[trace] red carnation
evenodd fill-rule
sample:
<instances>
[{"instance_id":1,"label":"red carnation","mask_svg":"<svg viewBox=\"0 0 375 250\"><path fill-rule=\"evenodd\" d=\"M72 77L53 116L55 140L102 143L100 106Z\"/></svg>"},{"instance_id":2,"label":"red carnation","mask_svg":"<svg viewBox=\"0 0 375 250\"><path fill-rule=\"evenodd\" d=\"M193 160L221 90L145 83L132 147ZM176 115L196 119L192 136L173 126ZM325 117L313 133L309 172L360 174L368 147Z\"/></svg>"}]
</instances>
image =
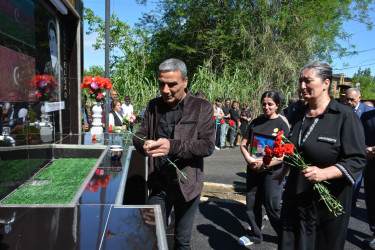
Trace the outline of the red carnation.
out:
<instances>
[{"instance_id":1,"label":"red carnation","mask_svg":"<svg viewBox=\"0 0 375 250\"><path fill-rule=\"evenodd\" d=\"M273 151L274 155L274 156L279 158L283 156L284 152L282 147L274 147Z\"/></svg>"},{"instance_id":2,"label":"red carnation","mask_svg":"<svg viewBox=\"0 0 375 250\"><path fill-rule=\"evenodd\" d=\"M278 140L275 140L274 143L274 147L282 147L282 142Z\"/></svg>"},{"instance_id":3,"label":"red carnation","mask_svg":"<svg viewBox=\"0 0 375 250\"><path fill-rule=\"evenodd\" d=\"M113 125L110 125L108 129L108 130L111 134L113 131Z\"/></svg>"},{"instance_id":4,"label":"red carnation","mask_svg":"<svg viewBox=\"0 0 375 250\"><path fill-rule=\"evenodd\" d=\"M294 145L290 143L286 143L283 148L285 155L290 155L294 153Z\"/></svg>"},{"instance_id":5,"label":"red carnation","mask_svg":"<svg viewBox=\"0 0 375 250\"><path fill-rule=\"evenodd\" d=\"M99 190L99 186L96 182L92 187L93 188L91 188L93 192L97 192Z\"/></svg>"},{"instance_id":6,"label":"red carnation","mask_svg":"<svg viewBox=\"0 0 375 250\"><path fill-rule=\"evenodd\" d=\"M271 159L273 158L270 158L266 155L264 155L263 158L263 162L265 165L269 165L271 163Z\"/></svg>"},{"instance_id":7,"label":"red carnation","mask_svg":"<svg viewBox=\"0 0 375 250\"><path fill-rule=\"evenodd\" d=\"M273 151L271 147L267 146L265 149L265 155L270 158L274 157L273 156Z\"/></svg>"},{"instance_id":8,"label":"red carnation","mask_svg":"<svg viewBox=\"0 0 375 250\"><path fill-rule=\"evenodd\" d=\"M215 115L214 118L215 121L217 119Z\"/></svg>"},{"instance_id":9,"label":"red carnation","mask_svg":"<svg viewBox=\"0 0 375 250\"><path fill-rule=\"evenodd\" d=\"M225 120L221 120L220 123L222 126L225 122Z\"/></svg>"},{"instance_id":10,"label":"red carnation","mask_svg":"<svg viewBox=\"0 0 375 250\"><path fill-rule=\"evenodd\" d=\"M234 122L235 124L234 120L231 120L228 122L229 126L232 126L230 127L234 126Z\"/></svg>"}]
</instances>

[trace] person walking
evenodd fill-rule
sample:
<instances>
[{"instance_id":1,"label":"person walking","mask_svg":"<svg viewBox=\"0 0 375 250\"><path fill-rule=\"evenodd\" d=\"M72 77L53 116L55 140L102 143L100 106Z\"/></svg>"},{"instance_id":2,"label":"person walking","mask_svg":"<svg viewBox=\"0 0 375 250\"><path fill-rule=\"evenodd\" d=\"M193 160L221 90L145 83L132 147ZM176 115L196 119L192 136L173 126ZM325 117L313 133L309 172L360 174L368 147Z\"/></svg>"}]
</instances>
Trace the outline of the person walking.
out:
<instances>
[{"instance_id":1,"label":"person walking","mask_svg":"<svg viewBox=\"0 0 375 250\"><path fill-rule=\"evenodd\" d=\"M234 148L237 147L236 142L237 130L241 125L238 107L238 103L237 101L233 101L231 109L229 111L231 119L232 121L233 119L233 126L231 126L229 142L230 144L230 148Z\"/></svg>"},{"instance_id":2,"label":"person walking","mask_svg":"<svg viewBox=\"0 0 375 250\"><path fill-rule=\"evenodd\" d=\"M149 205L160 205L165 226L168 226L168 218L173 207L175 214L175 231L174 238L175 242L174 249L190 249L190 243L194 218L200 199L200 195L203 188L203 157L210 155L214 151L215 143L215 124L213 120L214 115L212 105L206 100L192 96L187 88L188 81L186 65L180 59L167 59L159 65L158 81L161 97L150 100L147 106L144 119L133 139L133 144L137 150L148 157L149 169L148 186L150 190ZM186 173L186 179L182 176ZM174 166L169 163L174 162Z\"/></svg>"},{"instance_id":3,"label":"person walking","mask_svg":"<svg viewBox=\"0 0 375 250\"><path fill-rule=\"evenodd\" d=\"M300 90L307 105L302 109L296 110L292 116L291 125L291 131L289 139L304 158L304 162L309 166L305 169L286 166L277 178L281 184L284 175L290 170L283 197L279 238L279 250L307 249L326 250L344 249L345 240L350 216L353 186L366 162L365 151L365 144L363 128L359 118L348 106L339 103L329 94L332 81L332 69L328 64L320 62L313 62L308 64L301 70L299 80ZM322 201L318 191L314 189L314 184L322 182L330 182L325 184L331 195L337 198L343 208L344 213L337 216L327 208L326 203Z\"/></svg>"},{"instance_id":4,"label":"person walking","mask_svg":"<svg viewBox=\"0 0 375 250\"><path fill-rule=\"evenodd\" d=\"M216 98L215 104L213 106L214 112L214 116L216 128L215 137L215 148L216 150L220 150L220 138L222 122L222 117L223 119L224 115L222 108L222 99L220 98Z\"/></svg>"},{"instance_id":5,"label":"person walking","mask_svg":"<svg viewBox=\"0 0 375 250\"><path fill-rule=\"evenodd\" d=\"M278 181L272 179L281 172L282 166L280 160L272 160L269 166L273 167L273 171L264 171L267 167L263 164L262 157L265 145L260 142L257 148L260 158L255 155L250 155L248 148L254 133L272 136L276 136L276 132L283 130L287 135L289 131L289 125L281 117L278 113L281 109L283 105L279 93L275 91L267 91L262 95L261 100L263 114L252 121L243 137L241 144L241 152L247 162L246 175L246 211L247 219L251 229L249 234L241 237L238 241L239 244L246 246L262 242L263 238L261 231L263 218L262 205L263 205L268 216L270 222L276 233L279 231L279 223L281 207L282 186L278 185Z\"/></svg>"},{"instance_id":6,"label":"person walking","mask_svg":"<svg viewBox=\"0 0 375 250\"><path fill-rule=\"evenodd\" d=\"M248 103L246 102L244 102L240 111L240 121L241 123L240 128L241 134L238 135L238 141L241 142L244 134L245 134L250 121L251 121L251 112L249 108L248 107Z\"/></svg>"},{"instance_id":7,"label":"person walking","mask_svg":"<svg viewBox=\"0 0 375 250\"><path fill-rule=\"evenodd\" d=\"M367 163L363 172L365 199L367 210L369 228L373 235L365 240L365 244L369 246L370 248L375 249L375 110L371 110L363 113L361 120L364 128L366 149L366 153Z\"/></svg>"},{"instance_id":8,"label":"person walking","mask_svg":"<svg viewBox=\"0 0 375 250\"><path fill-rule=\"evenodd\" d=\"M353 109L353 111L358 115L359 119L363 113L367 111L369 111L375 109L371 107L362 103L361 101L362 97L359 89L355 88L348 88L346 91L346 105L347 105ZM354 185L353 189L352 206L352 213L355 208L356 208L356 204L361 186L363 177L362 172L361 174Z\"/></svg>"},{"instance_id":9,"label":"person walking","mask_svg":"<svg viewBox=\"0 0 375 250\"><path fill-rule=\"evenodd\" d=\"M231 107L231 100L230 98L226 98L225 100L225 104L222 108L223 112L223 117L224 123L223 121L221 125L220 138L220 149L226 149L226 140L228 129L228 124L230 119L230 115L229 111Z\"/></svg>"}]
</instances>

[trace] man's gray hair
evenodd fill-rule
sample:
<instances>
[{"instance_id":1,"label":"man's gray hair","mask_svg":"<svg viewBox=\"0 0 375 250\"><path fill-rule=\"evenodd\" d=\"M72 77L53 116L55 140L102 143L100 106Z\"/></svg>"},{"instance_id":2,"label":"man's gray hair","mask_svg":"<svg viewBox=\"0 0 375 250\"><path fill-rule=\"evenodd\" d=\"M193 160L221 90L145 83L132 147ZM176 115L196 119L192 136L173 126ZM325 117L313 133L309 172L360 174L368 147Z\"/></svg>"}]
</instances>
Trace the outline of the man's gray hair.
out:
<instances>
[{"instance_id":1,"label":"man's gray hair","mask_svg":"<svg viewBox=\"0 0 375 250\"><path fill-rule=\"evenodd\" d=\"M302 68L301 72L306 69L315 69L318 76L324 81L327 79L331 80L330 81L330 85L331 85L333 76L332 75L332 68L329 64L318 61L314 61L316 62L312 62L306 65Z\"/></svg>"},{"instance_id":2,"label":"man's gray hair","mask_svg":"<svg viewBox=\"0 0 375 250\"><path fill-rule=\"evenodd\" d=\"M182 80L184 81L187 76L187 70L186 66L184 62L178 59L172 58L171 58L162 62L159 66L159 76L161 71L179 71L181 72Z\"/></svg>"},{"instance_id":3,"label":"man's gray hair","mask_svg":"<svg viewBox=\"0 0 375 250\"><path fill-rule=\"evenodd\" d=\"M346 92L346 94L353 92L355 92L359 95L357 96L361 96L360 90L357 88L348 88Z\"/></svg>"}]
</instances>

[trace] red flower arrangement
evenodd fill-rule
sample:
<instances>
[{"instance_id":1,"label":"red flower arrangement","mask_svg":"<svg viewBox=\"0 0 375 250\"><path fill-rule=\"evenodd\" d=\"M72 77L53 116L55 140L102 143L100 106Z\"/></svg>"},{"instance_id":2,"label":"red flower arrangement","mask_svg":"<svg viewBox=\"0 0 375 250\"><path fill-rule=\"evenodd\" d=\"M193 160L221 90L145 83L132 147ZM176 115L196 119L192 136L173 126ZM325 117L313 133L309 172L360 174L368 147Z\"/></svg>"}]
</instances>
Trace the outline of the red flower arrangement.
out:
<instances>
[{"instance_id":1,"label":"red flower arrangement","mask_svg":"<svg viewBox=\"0 0 375 250\"><path fill-rule=\"evenodd\" d=\"M103 78L99 76L92 77L90 76L86 76L88 77L84 77L83 82L81 85L81 89L88 89L89 97L89 99L95 102L104 102L105 100L105 94L104 90L107 89L112 90L113 86L108 78Z\"/></svg>"},{"instance_id":2,"label":"red flower arrangement","mask_svg":"<svg viewBox=\"0 0 375 250\"><path fill-rule=\"evenodd\" d=\"M105 175L104 172L105 171L101 169L97 169L95 174L92 178L89 183L86 187L85 190L90 190L94 192L96 192L98 191L100 187L105 187L108 185L111 178L111 175L109 174Z\"/></svg>"},{"instance_id":3,"label":"red flower arrangement","mask_svg":"<svg viewBox=\"0 0 375 250\"><path fill-rule=\"evenodd\" d=\"M274 142L274 148L267 146L265 150L265 154L263 157L263 162L265 165L269 165L273 157L280 158L284 156L289 160L285 163L288 165L299 168L304 169L308 168L308 165L304 161L302 157L299 152L295 150L295 146L285 137L283 131L279 131ZM344 213L343 208L339 201L333 196L330 193L326 186L322 183L315 183L313 188L319 192L321 198L325 203L330 212L333 212L335 216L339 215ZM327 180L323 182L328 183Z\"/></svg>"},{"instance_id":4,"label":"red flower arrangement","mask_svg":"<svg viewBox=\"0 0 375 250\"><path fill-rule=\"evenodd\" d=\"M37 90L37 99L40 101L50 101L52 97L53 92L54 92L56 87L58 87L58 82L56 82L53 76L49 75L37 75L31 80L30 85L31 87Z\"/></svg>"}]
</instances>

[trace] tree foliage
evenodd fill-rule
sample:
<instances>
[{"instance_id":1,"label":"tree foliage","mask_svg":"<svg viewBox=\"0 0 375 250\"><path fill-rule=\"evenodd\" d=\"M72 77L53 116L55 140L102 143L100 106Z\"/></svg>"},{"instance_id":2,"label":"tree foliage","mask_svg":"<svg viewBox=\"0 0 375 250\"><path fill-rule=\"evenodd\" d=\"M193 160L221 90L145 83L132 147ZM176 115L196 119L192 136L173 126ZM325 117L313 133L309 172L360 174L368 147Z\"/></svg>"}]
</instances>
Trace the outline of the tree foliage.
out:
<instances>
[{"instance_id":1,"label":"tree foliage","mask_svg":"<svg viewBox=\"0 0 375 250\"><path fill-rule=\"evenodd\" d=\"M105 77L105 71L103 67L102 66L98 66L95 65L91 66L90 66L88 70L84 70L84 77L89 76L94 76L92 77L96 76Z\"/></svg>"},{"instance_id":2,"label":"tree foliage","mask_svg":"<svg viewBox=\"0 0 375 250\"><path fill-rule=\"evenodd\" d=\"M375 77L371 76L371 72L370 68L368 68L364 70L359 69L357 73L355 73L352 79L352 83L355 85L356 83L360 83L359 88L361 92L362 98L362 99L367 100L375 100Z\"/></svg>"},{"instance_id":3,"label":"tree foliage","mask_svg":"<svg viewBox=\"0 0 375 250\"><path fill-rule=\"evenodd\" d=\"M128 77L138 84L139 79L151 79L141 84L155 83L155 75L159 62L172 57L182 59L188 66L190 83L189 88L194 92L198 90L204 90L212 102L217 96L228 97L241 101L248 101L258 106L260 95L265 91L271 89L282 90L287 98L296 93L298 73L299 69L309 61L318 60L331 62L333 56L349 53L351 48L343 48L337 41L347 39L351 36L343 31L343 21L354 19L367 24L371 27L368 7L372 0L337 0L327 1L276 0L160 0L155 11L145 14L136 28L132 30L112 14L111 33L111 48L123 52L116 57L112 57L112 71L120 79ZM85 18L89 20L90 32L96 31L99 35L96 46L103 46L104 36L104 22L87 9ZM147 0L143 0L139 3L147 4Z\"/></svg>"}]
</instances>

